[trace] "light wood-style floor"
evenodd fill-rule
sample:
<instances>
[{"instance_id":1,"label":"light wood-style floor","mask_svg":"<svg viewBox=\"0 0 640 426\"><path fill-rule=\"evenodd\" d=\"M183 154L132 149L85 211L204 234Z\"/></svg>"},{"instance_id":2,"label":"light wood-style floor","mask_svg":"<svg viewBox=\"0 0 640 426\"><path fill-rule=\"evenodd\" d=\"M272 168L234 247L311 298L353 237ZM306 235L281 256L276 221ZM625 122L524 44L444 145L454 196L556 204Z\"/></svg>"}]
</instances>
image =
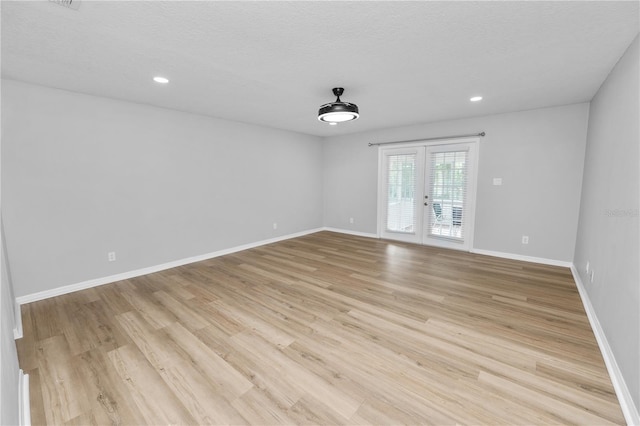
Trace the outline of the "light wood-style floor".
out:
<instances>
[{"instance_id":1,"label":"light wood-style floor","mask_svg":"<svg viewBox=\"0 0 640 426\"><path fill-rule=\"evenodd\" d=\"M24 338L18 341L20 364L30 378L33 424L401 424L585 424L625 423L602 358L569 270L434 248L323 232L22 306Z\"/></svg>"}]
</instances>

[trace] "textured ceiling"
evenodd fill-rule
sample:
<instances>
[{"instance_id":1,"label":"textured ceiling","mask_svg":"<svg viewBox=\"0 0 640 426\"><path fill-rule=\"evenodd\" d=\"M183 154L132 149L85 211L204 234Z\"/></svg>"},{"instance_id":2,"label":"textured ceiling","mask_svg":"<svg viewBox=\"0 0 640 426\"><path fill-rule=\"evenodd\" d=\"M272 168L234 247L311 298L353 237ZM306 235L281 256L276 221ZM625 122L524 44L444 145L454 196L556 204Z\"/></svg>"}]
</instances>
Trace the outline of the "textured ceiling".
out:
<instances>
[{"instance_id":1,"label":"textured ceiling","mask_svg":"<svg viewBox=\"0 0 640 426\"><path fill-rule=\"evenodd\" d=\"M83 1L77 12L46 1L2 2L2 76L53 87L322 136L358 132L372 129L589 101L639 31L639 2L332 2L285 2ZM319 105L334 100L331 87L345 86L343 100L359 104L361 119L333 127L316 120ZM154 75L164 75L172 81L163 87L151 80ZM480 93L485 99L479 103L469 103L469 97Z\"/></svg>"}]
</instances>

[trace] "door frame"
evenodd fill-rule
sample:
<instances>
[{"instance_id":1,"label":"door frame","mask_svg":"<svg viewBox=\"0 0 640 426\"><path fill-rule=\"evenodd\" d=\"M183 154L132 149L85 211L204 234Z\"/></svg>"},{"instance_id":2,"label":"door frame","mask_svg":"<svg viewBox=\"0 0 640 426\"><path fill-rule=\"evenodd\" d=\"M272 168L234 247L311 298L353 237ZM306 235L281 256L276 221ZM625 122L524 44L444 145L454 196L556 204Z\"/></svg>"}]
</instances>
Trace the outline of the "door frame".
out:
<instances>
[{"instance_id":1,"label":"door frame","mask_svg":"<svg viewBox=\"0 0 640 426\"><path fill-rule=\"evenodd\" d=\"M412 241L398 237L397 241L404 241L424 245L424 207L423 203L426 190L426 148L431 146L469 144L473 145L474 154L469 164L469 175L473 176L469 190L469 208L468 212L469 224L467 235L463 245L438 245L438 247L448 248L466 251L472 251L474 246L475 222L477 199L478 169L480 153L480 136L451 139L429 140L389 145L379 145L378 150L378 174L377 197L377 238L383 238L384 228L385 206L386 197L383 193L385 186L384 179L385 175L384 151L394 149L408 149L423 148L422 170L418 171L422 181L420 185L423 193L415 195L420 196L419 203L420 223L419 227L421 232L417 241Z\"/></svg>"}]
</instances>

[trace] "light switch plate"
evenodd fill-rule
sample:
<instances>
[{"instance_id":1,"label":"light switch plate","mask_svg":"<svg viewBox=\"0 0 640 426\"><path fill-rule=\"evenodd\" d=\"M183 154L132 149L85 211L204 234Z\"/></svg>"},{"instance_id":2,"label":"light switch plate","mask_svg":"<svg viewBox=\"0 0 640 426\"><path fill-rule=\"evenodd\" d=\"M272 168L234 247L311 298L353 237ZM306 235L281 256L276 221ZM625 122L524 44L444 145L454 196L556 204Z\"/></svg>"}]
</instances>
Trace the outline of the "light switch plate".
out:
<instances>
[{"instance_id":1,"label":"light switch plate","mask_svg":"<svg viewBox=\"0 0 640 426\"><path fill-rule=\"evenodd\" d=\"M493 178L493 185L496 186L501 186L502 184L502 178Z\"/></svg>"}]
</instances>

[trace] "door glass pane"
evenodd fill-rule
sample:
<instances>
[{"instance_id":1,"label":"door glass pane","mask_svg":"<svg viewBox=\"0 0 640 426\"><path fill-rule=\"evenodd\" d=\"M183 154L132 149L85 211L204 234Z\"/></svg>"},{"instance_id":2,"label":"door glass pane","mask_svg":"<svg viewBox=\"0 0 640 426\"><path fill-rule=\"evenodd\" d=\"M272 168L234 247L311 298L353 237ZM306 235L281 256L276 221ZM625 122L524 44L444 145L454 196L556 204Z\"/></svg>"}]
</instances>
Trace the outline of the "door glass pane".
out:
<instances>
[{"instance_id":1,"label":"door glass pane","mask_svg":"<svg viewBox=\"0 0 640 426\"><path fill-rule=\"evenodd\" d=\"M430 156L430 196L432 208L430 212L429 235L438 236L457 239L463 239L465 222L464 218L467 182L467 151L452 151L450 152L432 152Z\"/></svg>"},{"instance_id":2,"label":"door glass pane","mask_svg":"<svg viewBox=\"0 0 640 426\"><path fill-rule=\"evenodd\" d=\"M389 231L411 233L415 232L416 226L416 202L415 198L416 180L416 154L402 154L400 155L389 155L387 158L387 202L386 229Z\"/></svg>"}]
</instances>

